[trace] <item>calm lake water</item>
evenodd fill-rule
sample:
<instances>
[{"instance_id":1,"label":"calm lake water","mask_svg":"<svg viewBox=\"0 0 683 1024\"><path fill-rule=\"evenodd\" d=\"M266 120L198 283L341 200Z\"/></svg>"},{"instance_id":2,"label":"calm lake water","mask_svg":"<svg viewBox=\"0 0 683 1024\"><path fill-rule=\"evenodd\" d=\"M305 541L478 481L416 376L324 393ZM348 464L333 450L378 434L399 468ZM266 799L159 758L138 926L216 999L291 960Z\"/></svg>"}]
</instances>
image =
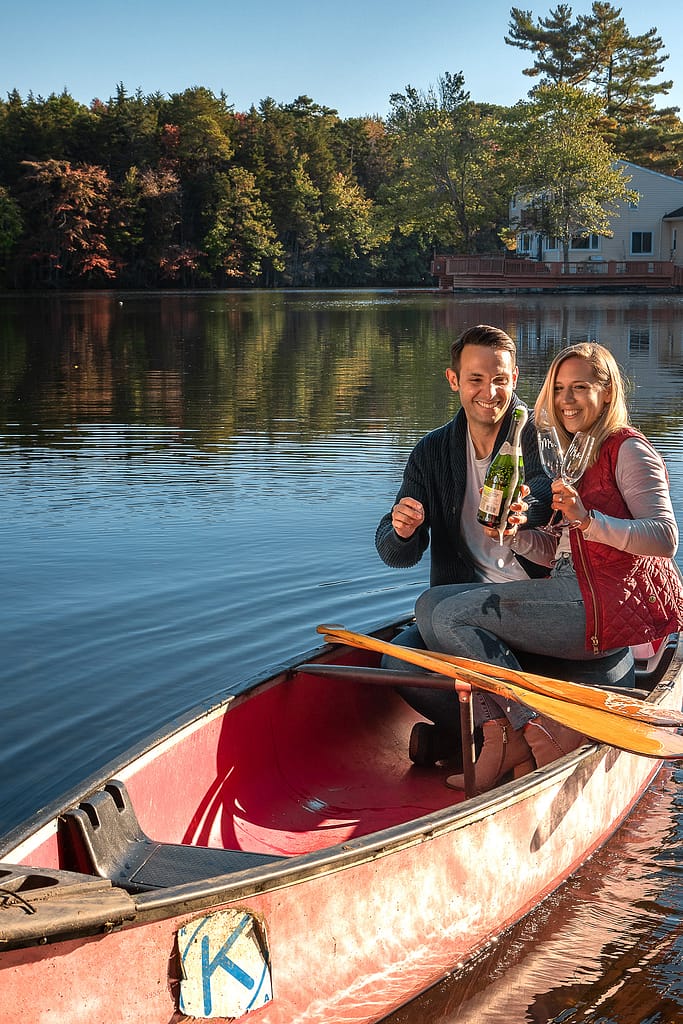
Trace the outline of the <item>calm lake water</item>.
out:
<instances>
[{"instance_id":1,"label":"calm lake water","mask_svg":"<svg viewBox=\"0 0 683 1024\"><path fill-rule=\"evenodd\" d=\"M0 628L0 833L169 718L218 690L236 689L273 664L319 645L315 625L332 620L360 630L409 612L428 579L428 561L409 571L391 571L378 560L373 542L376 523L393 502L407 455L418 438L450 417L457 407L443 375L450 342L464 328L483 321L501 326L519 341L520 395L532 404L550 358L566 343L593 337L610 348L632 381L631 416L667 459L679 525L683 530L683 297L463 297L364 291L313 293L108 294L0 297L0 551L4 596ZM683 817L680 769L664 771L625 826L571 881L474 964L391 1017L393 1023L673 1024L683 1020Z\"/></svg>"}]
</instances>

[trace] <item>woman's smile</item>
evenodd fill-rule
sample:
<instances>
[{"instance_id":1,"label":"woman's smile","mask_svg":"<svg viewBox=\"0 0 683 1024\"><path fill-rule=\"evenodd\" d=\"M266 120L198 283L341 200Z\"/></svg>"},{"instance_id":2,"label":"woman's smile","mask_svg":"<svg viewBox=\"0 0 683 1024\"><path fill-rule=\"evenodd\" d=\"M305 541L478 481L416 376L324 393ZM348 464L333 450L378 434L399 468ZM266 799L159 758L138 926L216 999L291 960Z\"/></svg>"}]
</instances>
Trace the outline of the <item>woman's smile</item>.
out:
<instances>
[{"instance_id":1,"label":"woman's smile","mask_svg":"<svg viewBox=\"0 0 683 1024\"><path fill-rule=\"evenodd\" d=\"M589 430L599 418L611 397L611 389L607 388L596 379L593 368L588 360L578 357L572 357L565 360L559 367L555 381L554 398L556 411L569 433L575 433L579 430Z\"/></svg>"}]
</instances>

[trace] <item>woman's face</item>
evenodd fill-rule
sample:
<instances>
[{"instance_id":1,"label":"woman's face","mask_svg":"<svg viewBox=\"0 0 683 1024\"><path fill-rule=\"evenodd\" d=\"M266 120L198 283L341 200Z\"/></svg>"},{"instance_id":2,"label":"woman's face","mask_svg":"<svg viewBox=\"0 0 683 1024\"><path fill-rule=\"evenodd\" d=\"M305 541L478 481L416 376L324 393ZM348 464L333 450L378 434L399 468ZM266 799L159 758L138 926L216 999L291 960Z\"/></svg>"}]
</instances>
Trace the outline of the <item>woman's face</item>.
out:
<instances>
[{"instance_id":1,"label":"woman's face","mask_svg":"<svg viewBox=\"0 0 683 1024\"><path fill-rule=\"evenodd\" d=\"M580 430L589 430L601 415L605 407L611 401L611 388L600 384L596 379L592 365L588 360L573 356L562 361L557 372L554 388L554 402L556 415L567 431L572 434Z\"/></svg>"}]
</instances>

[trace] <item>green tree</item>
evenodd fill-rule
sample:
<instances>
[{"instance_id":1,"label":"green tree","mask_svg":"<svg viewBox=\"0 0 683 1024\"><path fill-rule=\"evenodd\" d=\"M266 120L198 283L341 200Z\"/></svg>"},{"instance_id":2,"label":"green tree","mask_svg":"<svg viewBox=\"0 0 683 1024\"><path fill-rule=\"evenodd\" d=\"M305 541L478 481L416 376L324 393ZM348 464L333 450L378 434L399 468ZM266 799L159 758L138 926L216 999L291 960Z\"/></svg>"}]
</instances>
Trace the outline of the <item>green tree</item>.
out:
<instances>
[{"instance_id":1,"label":"green tree","mask_svg":"<svg viewBox=\"0 0 683 1024\"><path fill-rule=\"evenodd\" d=\"M140 169L134 166L128 169L122 181L112 188L112 211L110 219L109 237L122 283L135 287L153 286L157 281L160 268L171 264L168 255L178 243L178 230L181 214L181 191L179 178L172 167L161 162L159 166Z\"/></svg>"},{"instance_id":2,"label":"green tree","mask_svg":"<svg viewBox=\"0 0 683 1024\"><path fill-rule=\"evenodd\" d=\"M374 213L374 203L365 196L361 187L352 179L339 172L333 180L324 200L325 209L324 248L323 260L326 264L328 284L355 284L357 267L361 275L367 272L367 265L362 263L362 259L375 249L380 236Z\"/></svg>"},{"instance_id":3,"label":"green tree","mask_svg":"<svg viewBox=\"0 0 683 1024\"><path fill-rule=\"evenodd\" d=\"M234 149L231 137L235 125L232 110L224 95L216 96L208 89L195 87L173 95L160 111L160 122L163 126L162 139L167 148L161 164L175 171L181 184L182 205L179 244L199 245L208 227L205 214L215 203L215 177L227 171L233 159Z\"/></svg>"},{"instance_id":4,"label":"green tree","mask_svg":"<svg viewBox=\"0 0 683 1024\"><path fill-rule=\"evenodd\" d=\"M326 265L324 258L327 241L326 228L326 205L333 188L337 167L333 147L333 131L338 119L335 111L315 104L308 96L300 96L292 104L278 105L269 96L258 106L261 123L256 146L252 145L252 155L257 153L261 163L261 174L258 180L262 196L271 211L278 238L283 245L285 265L281 277L282 283L290 285L311 285L318 283Z\"/></svg>"},{"instance_id":5,"label":"green tree","mask_svg":"<svg viewBox=\"0 0 683 1024\"><path fill-rule=\"evenodd\" d=\"M507 44L530 52L533 56L533 65L523 70L523 74L539 79L542 85L567 83L582 86L602 97L607 114L611 116L618 110L642 102L651 103L656 95L670 91L672 81L653 81L661 72L669 55L662 53L663 43L655 27L636 37L630 33L619 9L602 0L594 0L590 14L574 17L571 6L560 4L545 17L533 18L532 12L512 7L508 34L504 37Z\"/></svg>"},{"instance_id":6,"label":"green tree","mask_svg":"<svg viewBox=\"0 0 683 1024\"><path fill-rule=\"evenodd\" d=\"M398 157L393 140L383 120L378 117L363 117L338 120L332 128L332 145L336 168L350 180L355 180L367 198L376 200L381 189L395 175L398 165Z\"/></svg>"},{"instance_id":7,"label":"green tree","mask_svg":"<svg viewBox=\"0 0 683 1024\"><path fill-rule=\"evenodd\" d=\"M343 234L355 235L354 260L358 251L365 251L360 222L368 211L356 181L340 172L335 148L338 119L335 111L319 106L305 96L300 96L291 104L279 105L269 98L261 102L258 113L253 107L248 115L237 115L236 160L252 172L262 200L270 212L281 247L276 263L269 259L269 266L275 274L280 270L284 284L307 284L322 283L328 270L337 266L340 251L344 249Z\"/></svg>"},{"instance_id":8,"label":"green tree","mask_svg":"<svg viewBox=\"0 0 683 1024\"><path fill-rule=\"evenodd\" d=\"M92 149L93 119L88 108L77 102L65 91L58 95L53 93L46 99L29 94L25 102L15 90L3 106L0 122L0 180L12 188L22 179L21 161L26 160L41 161L53 159L75 162L88 162Z\"/></svg>"},{"instance_id":9,"label":"green tree","mask_svg":"<svg viewBox=\"0 0 683 1024\"><path fill-rule=\"evenodd\" d=\"M591 13L578 19L579 31L584 43L583 59L588 87L603 100L605 117L604 137L628 159L666 171L674 171L681 164L680 151L683 140L683 125L677 116L678 107L656 108L655 101L658 96L670 92L672 80L656 81L669 57L662 52L664 43L654 27L637 37L631 35L619 10L607 3L593 2Z\"/></svg>"},{"instance_id":10,"label":"green tree","mask_svg":"<svg viewBox=\"0 0 683 1024\"><path fill-rule=\"evenodd\" d=\"M5 272L11 256L22 234L23 223L18 203L11 197L7 189L0 185L0 280L4 280Z\"/></svg>"},{"instance_id":11,"label":"green tree","mask_svg":"<svg viewBox=\"0 0 683 1024\"><path fill-rule=\"evenodd\" d=\"M235 167L218 176L216 183L218 199L213 213L214 223L204 239L204 247L209 257L211 270L220 272L221 276L233 281L257 282L269 266L278 271L284 270L283 247L277 240L269 209L260 196L253 174L243 168Z\"/></svg>"},{"instance_id":12,"label":"green tree","mask_svg":"<svg viewBox=\"0 0 683 1024\"><path fill-rule=\"evenodd\" d=\"M529 52L533 55L533 64L521 72L526 76L539 77L542 84L576 83L578 77L581 81L584 76L583 70L579 70L580 61L579 32L577 23L573 19L572 7L560 3L548 16L535 19L531 11L513 7L510 15L509 34L504 37L507 44Z\"/></svg>"},{"instance_id":13,"label":"green tree","mask_svg":"<svg viewBox=\"0 0 683 1024\"><path fill-rule=\"evenodd\" d=\"M501 188L502 181L498 171L495 112L471 102L462 74L447 73L438 79L438 86L423 93L408 85L404 93L392 94L388 127L393 136L400 165L395 179L381 197L388 216L405 233L426 233L437 244L456 247L466 252L475 251L479 240L504 215L506 205Z\"/></svg>"},{"instance_id":14,"label":"green tree","mask_svg":"<svg viewBox=\"0 0 683 1024\"><path fill-rule=\"evenodd\" d=\"M677 108L663 108L644 118L632 118L626 123L611 122L603 130L604 136L621 154L627 160L671 175L683 172L683 124L677 114Z\"/></svg>"},{"instance_id":15,"label":"green tree","mask_svg":"<svg viewBox=\"0 0 683 1024\"><path fill-rule=\"evenodd\" d=\"M658 95L669 93L673 81L654 81L661 73L669 55L662 53L663 43L655 27L635 37L630 33L620 11L608 3L597 0L592 5L591 14L578 17L578 30L581 41L581 57L585 78L594 93L602 98L607 117L632 116L652 111L654 98Z\"/></svg>"},{"instance_id":16,"label":"green tree","mask_svg":"<svg viewBox=\"0 0 683 1024\"><path fill-rule=\"evenodd\" d=\"M600 99L586 94L577 87L561 84L552 86L538 86L531 100L517 104L511 115L508 142L508 157L510 161L510 180L517 197L525 207L521 224L532 227L561 242L564 262L568 265L570 244L573 237L593 233L607 237L612 235L610 221L617 213L617 203L638 200L638 194L628 189L628 178L615 164L616 154L604 140L598 124L602 108Z\"/></svg>"},{"instance_id":17,"label":"green tree","mask_svg":"<svg viewBox=\"0 0 683 1024\"><path fill-rule=\"evenodd\" d=\"M144 97L139 90L133 95L129 95L121 82L117 88L115 95L104 102L98 99L93 101L90 108L93 125L93 151L87 158L106 168L113 180L121 181L131 167L147 168L155 165L161 157L161 136L159 117L162 101L159 95Z\"/></svg>"},{"instance_id":18,"label":"green tree","mask_svg":"<svg viewBox=\"0 0 683 1024\"><path fill-rule=\"evenodd\" d=\"M294 151L290 179L285 195L287 202L288 223L282 237L286 249L285 264L285 282L292 285L312 285L316 283L316 259L319 254L319 243L324 230L324 223L321 202L321 191L314 183L307 169L308 156Z\"/></svg>"},{"instance_id":19,"label":"green tree","mask_svg":"<svg viewBox=\"0 0 683 1024\"><path fill-rule=\"evenodd\" d=\"M540 85L567 84L579 86L602 100L603 129L604 137L628 159L666 171L674 171L680 164L680 147L683 140L683 129L676 107L656 109L656 97L669 93L673 82L659 78L668 59L662 40L655 27L639 35L631 34L619 9L601 0L594 0L589 14L574 16L571 6L560 4L547 17L534 19L530 11L512 7L506 43L533 54L533 63L522 73L539 79Z\"/></svg>"}]
</instances>

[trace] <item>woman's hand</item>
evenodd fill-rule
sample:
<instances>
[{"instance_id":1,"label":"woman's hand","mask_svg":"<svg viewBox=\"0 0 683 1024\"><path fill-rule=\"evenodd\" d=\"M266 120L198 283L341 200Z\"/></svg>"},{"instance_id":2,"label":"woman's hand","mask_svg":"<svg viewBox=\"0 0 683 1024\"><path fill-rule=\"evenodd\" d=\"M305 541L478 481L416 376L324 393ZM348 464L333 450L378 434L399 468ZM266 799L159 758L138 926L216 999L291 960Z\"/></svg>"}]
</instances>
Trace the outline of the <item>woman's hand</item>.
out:
<instances>
[{"instance_id":1,"label":"woman's hand","mask_svg":"<svg viewBox=\"0 0 683 1024\"><path fill-rule=\"evenodd\" d=\"M562 512L567 520L571 523L582 522L589 513L583 504L577 490L571 485L565 484L561 479L553 481L551 485L552 493L552 508L557 511Z\"/></svg>"}]
</instances>

